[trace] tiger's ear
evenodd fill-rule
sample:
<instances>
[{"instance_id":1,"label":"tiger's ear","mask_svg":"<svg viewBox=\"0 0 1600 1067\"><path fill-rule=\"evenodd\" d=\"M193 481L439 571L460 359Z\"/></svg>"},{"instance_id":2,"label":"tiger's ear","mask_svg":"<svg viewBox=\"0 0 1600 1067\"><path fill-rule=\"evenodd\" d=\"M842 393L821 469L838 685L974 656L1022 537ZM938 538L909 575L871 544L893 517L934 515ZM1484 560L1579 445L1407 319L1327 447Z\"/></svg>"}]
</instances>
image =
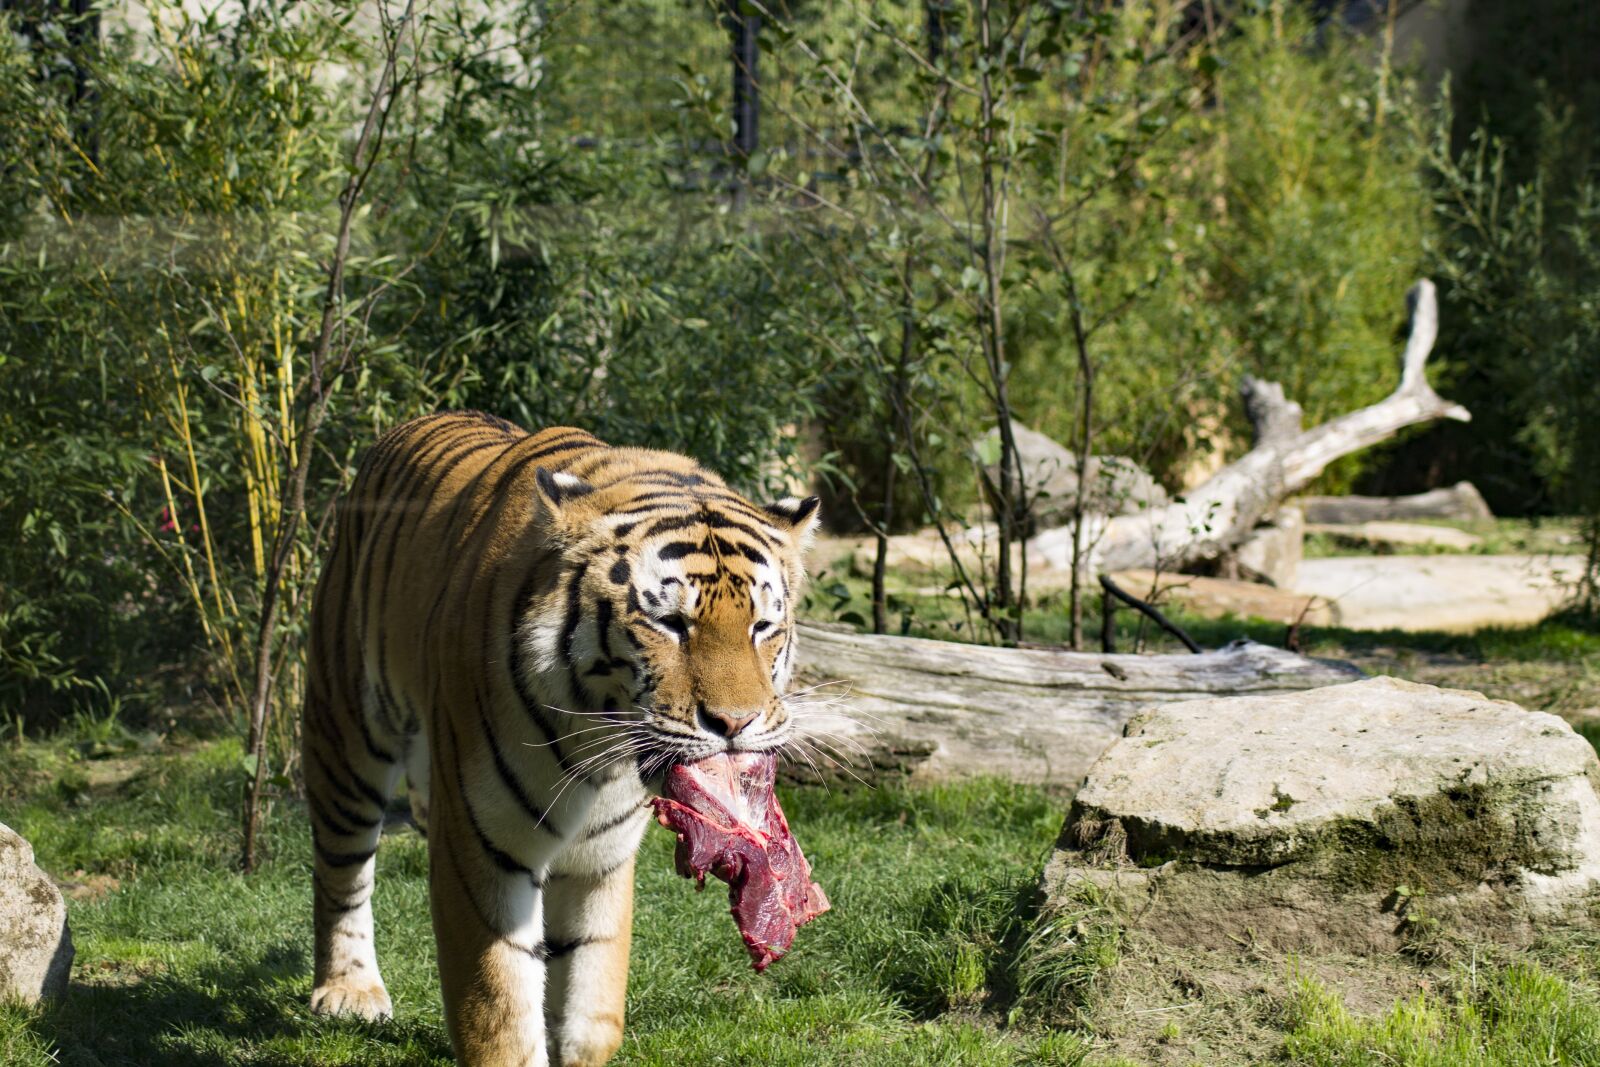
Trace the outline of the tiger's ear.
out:
<instances>
[{"instance_id":1,"label":"tiger's ear","mask_svg":"<svg viewBox=\"0 0 1600 1067\"><path fill-rule=\"evenodd\" d=\"M820 519L820 499L817 495L804 498L790 497L765 505L764 509L777 526L787 531L797 544L803 549L808 546L814 535Z\"/></svg>"},{"instance_id":2,"label":"tiger's ear","mask_svg":"<svg viewBox=\"0 0 1600 1067\"><path fill-rule=\"evenodd\" d=\"M576 476L563 472L553 472L543 466L535 470L535 480L545 522L556 530L569 530L584 525L590 517L579 503L595 492L594 487Z\"/></svg>"}]
</instances>

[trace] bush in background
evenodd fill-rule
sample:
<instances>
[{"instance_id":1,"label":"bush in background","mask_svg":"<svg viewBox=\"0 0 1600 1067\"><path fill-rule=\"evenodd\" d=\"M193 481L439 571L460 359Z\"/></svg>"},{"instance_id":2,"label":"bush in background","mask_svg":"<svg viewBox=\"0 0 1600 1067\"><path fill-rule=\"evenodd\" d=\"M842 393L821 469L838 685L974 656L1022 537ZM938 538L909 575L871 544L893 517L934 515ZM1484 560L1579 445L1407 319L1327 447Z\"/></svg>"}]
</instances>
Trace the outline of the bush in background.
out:
<instances>
[{"instance_id":1,"label":"bush in background","mask_svg":"<svg viewBox=\"0 0 1600 1067\"><path fill-rule=\"evenodd\" d=\"M9 12L0 44L0 111L15 117L0 138L0 453L0 526L12 548L0 561L0 698L8 714L48 724L84 701L145 709L173 700L211 705L235 724L249 684L249 647L305 376L352 138L380 57L378 29L344 7L263 8L233 26L156 3L149 30L114 32L101 45ZM367 444L387 426L433 408L470 403L535 423L581 421L617 442L685 449L753 489L777 478L794 439L779 431L803 416L816 363L788 327L781 293L805 282L772 269L756 238L713 210L719 192L700 197L708 209L680 228L662 226L660 155L589 151L546 128L538 11L509 26L436 4L418 25L417 49L428 78L406 88L357 223L348 273L358 371L342 381L319 447L309 525L290 562L290 659L279 700L297 700L296 641L325 540L327 508Z\"/></svg>"}]
</instances>

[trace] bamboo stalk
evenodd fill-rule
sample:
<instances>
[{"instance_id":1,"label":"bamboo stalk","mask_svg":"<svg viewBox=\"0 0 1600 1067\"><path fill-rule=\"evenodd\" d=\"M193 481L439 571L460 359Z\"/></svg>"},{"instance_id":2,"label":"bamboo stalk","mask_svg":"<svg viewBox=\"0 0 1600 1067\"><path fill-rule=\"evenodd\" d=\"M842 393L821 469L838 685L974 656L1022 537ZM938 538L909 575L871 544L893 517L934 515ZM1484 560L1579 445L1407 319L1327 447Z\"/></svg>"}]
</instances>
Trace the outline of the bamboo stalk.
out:
<instances>
[{"instance_id":1,"label":"bamboo stalk","mask_svg":"<svg viewBox=\"0 0 1600 1067\"><path fill-rule=\"evenodd\" d=\"M160 473L169 518L173 525L180 546L186 587L194 602L203 633L210 645L216 638L204 602L204 598L178 514L178 509L172 487L172 480L164 457L157 452L156 457L157 466ZM154 536L150 535L153 542Z\"/></svg>"}]
</instances>

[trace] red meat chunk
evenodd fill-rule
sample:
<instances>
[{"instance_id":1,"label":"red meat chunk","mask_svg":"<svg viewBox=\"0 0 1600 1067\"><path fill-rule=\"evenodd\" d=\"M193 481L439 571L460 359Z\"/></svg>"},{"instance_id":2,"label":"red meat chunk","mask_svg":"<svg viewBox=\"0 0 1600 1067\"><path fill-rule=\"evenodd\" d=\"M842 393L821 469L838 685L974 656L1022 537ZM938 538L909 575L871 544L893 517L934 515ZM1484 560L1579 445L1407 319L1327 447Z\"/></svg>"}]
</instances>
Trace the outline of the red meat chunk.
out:
<instances>
[{"instance_id":1,"label":"red meat chunk","mask_svg":"<svg viewBox=\"0 0 1600 1067\"><path fill-rule=\"evenodd\" d=\"M652 800L659 823L677 833L676 867L681 876L694 878L701 889L707 871L728 884L732 915L758 972L786 953L799 927L827 910L830 905L821 887L810 880L810 868L795 841L774 792L776 757L770 753L723 754L668 770L662 796Z\"/></svg>"}]
</instances>

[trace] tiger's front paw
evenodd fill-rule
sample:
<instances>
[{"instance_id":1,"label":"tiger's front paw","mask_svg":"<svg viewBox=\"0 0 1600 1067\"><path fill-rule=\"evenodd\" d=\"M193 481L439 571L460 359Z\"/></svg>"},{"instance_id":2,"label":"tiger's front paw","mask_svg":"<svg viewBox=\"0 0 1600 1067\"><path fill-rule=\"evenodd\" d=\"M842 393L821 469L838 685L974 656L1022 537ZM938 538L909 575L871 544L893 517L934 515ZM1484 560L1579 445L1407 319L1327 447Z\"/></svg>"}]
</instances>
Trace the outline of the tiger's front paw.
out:
<instances>
[{"instance_id":1,"label":"tiger's front paw","mask_svg":"<svg viewBox=\"0 0 1600 1067\"><path fill-rule=\"evenodd\" d=\"M333 1016L352 1016L374 1022L392 1017L392 1002L381 981L362 983L341 979L327 982L313 990L310 1001L312 1013Z\"/></svg>"},{"instance_id":2,"label":"tiger's front paw","mask_svg":"<svg viewBox=\"0 0 1600 1067\"><path fill-rule=\"evenodd\" d=\"M570 1025L557 1042L560 1067L601 1067L609 1061L622 1042L622 1021L613 1015L596 1019L587 1019Z\"/></svg>"}]
</instances>

